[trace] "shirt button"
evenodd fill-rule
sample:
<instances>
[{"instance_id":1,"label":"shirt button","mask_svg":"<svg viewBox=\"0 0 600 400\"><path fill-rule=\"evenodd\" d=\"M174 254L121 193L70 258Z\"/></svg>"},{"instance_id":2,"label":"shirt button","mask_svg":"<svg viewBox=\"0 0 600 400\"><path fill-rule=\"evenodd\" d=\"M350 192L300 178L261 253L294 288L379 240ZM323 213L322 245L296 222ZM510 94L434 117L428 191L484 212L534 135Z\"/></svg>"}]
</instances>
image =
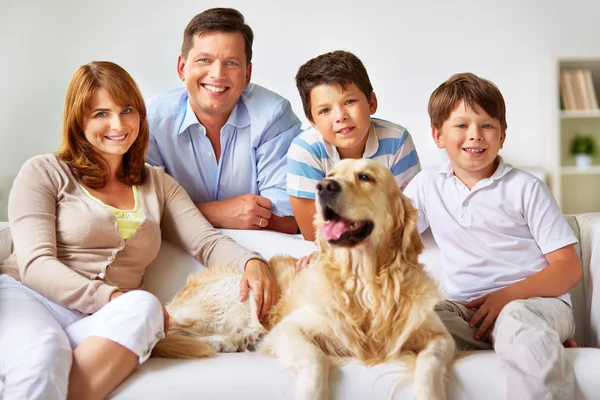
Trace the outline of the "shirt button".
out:
<instances>
[{"instance_id":1,"label":"shirt button","mask_svg":"<svg viewBox=\"0 0 600 400\"><path fill-rule=\"evenodd\" d=\"M106 259L109 261L110 261L114 260L114 257L112 256L110 256Z\"/></svg>"},{"instance_id":2,"label":"shirt button","mask_svg":"<svg viewBox=\"0 0 600 400\"><path fill-rule=\"evenodd\" d=\"M97 276L101 279L104 279L105 275L105 274L106 273L102 272Z\"/></svg>"},{"instance_id":3,"label":"shirt button","mask_svg":"<svg viewBox=\"0 0 600 400\"><path fill-rule=\"evenodd\" d=\"M208 152L207 155L208 157L212 157L213 155L213 153L212 152Z\"/></svg>"},{"instance_id":4,"label":"shirt button","mask_svg":"<svg viewBox=\"0 0 600 400\"><path fill-rule=\"evenodd\" d=\"M124 248L124 243L125 245L124 241L120 241L120 243L119 243L122 249L123 246Z\"/></svg>"}]
</instances>

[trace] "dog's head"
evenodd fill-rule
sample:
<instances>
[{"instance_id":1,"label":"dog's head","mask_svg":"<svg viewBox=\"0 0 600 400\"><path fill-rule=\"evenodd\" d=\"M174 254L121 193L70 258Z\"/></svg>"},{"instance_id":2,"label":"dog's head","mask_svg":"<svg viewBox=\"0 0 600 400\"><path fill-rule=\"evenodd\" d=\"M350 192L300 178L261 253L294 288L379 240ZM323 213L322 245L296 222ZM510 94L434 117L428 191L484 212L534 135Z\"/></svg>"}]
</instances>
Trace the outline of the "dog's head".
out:
<instances>
[{"instance_id":1,"label":"dog's head","mask_svg":"<svg viewBox=\"0 0 600 400\"><path fill-rule=\"evenodd\" d=\"M366 159L351 160L347 159L337 164L327 177L317 183L316 204L317 211L315 222L318 237L333 247L355 247L370 243L377 248L390 248L400 250L404 253L412 253L409 259L416 259L423 247L417 228L417 213L410 200L402 194L391 172L384 166L374 161Z\"/></svg>"}]
</instances>

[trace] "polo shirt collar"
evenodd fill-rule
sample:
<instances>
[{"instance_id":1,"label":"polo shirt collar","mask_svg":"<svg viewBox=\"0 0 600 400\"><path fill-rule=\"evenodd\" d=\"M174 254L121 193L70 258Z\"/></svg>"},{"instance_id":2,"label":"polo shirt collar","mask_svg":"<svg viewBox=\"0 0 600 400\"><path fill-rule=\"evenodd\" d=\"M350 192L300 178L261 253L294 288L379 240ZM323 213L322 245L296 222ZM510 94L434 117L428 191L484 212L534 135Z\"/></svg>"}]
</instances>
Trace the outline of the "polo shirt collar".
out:
<instances>
[{"instance_id":1,"label":"polo shirt collar","mask_svg":"<svg viewBox=\"0 0 600 400\"><path fill-rule=\"evenodd\" d=\"M370 158L377 153L379 143L378 138L376 134L375 129L373 122L370 123L370 124L368 137L363 155L363 158Z\"/></svg>"},{"instance_id":2,"label":"polo shirt collar","mask_svg":"<svg viewBox=\"0 0 600 400\"><path fill-rule=\"evenodd\" d=\"M370 123L367 141L365 145L365 149L363 153L362 158L371 158L377 152L379 143L378 138L376 134L375 129L373 122ZM340 157L336 147L328 142L323 140L324 147L330 159L335 163L340 162Z\"/></svg>"},{"instance_id":3,"label":"polo shirt collar","mask_svg":"<svg viewBox=\"0 0 600 400\"><path fill-rule=\"evenodd\" d=\"M497 156L498 164L497 168L493 174L490 178L492 182L493 181L500 179L513 169L512 165L505 163L502 157L499 155ZM449 179L454 175L452 166L449 160L441 166L434 168L438 173L445 174Z\"/></svg>"}]
</instances>

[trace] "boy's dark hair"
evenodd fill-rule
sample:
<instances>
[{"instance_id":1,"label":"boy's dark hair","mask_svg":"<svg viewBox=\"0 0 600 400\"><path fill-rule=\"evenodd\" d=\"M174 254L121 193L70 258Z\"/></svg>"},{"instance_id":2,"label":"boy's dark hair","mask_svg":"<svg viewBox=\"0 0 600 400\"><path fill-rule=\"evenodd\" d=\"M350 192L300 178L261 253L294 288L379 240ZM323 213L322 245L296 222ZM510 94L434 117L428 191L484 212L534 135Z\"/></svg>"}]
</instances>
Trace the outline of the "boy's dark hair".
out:
<instances>
[{"instance_id":1,"label":"boy's dark hair","mask_svg":"<svg viewBox=\"0 0 600 400\"><path fill-rule=\"evenodd\" d=\"M474 110L476 105L480 107L490 116L498 120L503 131L507 130L506 113L506 106L502 95L499 89L490 81L479 77L471 73L460 73L454 75L435 89L431 96L429 101L428 110L431 122L431 126L440 129L445 122L461 100L470 108Z\"/></svg>"},{"instance_id":2,"label":"boy's dark hair","mask_svg":"<svg viewBox=\"0 0 600 400\"><path fill-rule=\"evenodd\" d=\"M335 85L344 88L353 83L363 92L368 100L373 90L367 71L360 59L350 52L338 50L321 55L308 61L300 67L296 75L296 85L299 91L306 117L311 121L313 121L311 110L310 94L313 88L320 85Z\"/></svg>"},{"instance_id":3,"label":"boy's dark hair","mask_svg":"<svg viewBox=\"0 0 600 400\"><path fill-rule=\"evenodd\" d=\"M193 46L194 36L200 36L205 33L213 31L226 32L238 32L243 35L245 43L245 52L247 64L250 64L252 57L253 31L245 22L244 16L237 10L230 8L211 8L193 17L185 29L181 51L182 55L185 59Z\"/></svg>"}]
</instances>

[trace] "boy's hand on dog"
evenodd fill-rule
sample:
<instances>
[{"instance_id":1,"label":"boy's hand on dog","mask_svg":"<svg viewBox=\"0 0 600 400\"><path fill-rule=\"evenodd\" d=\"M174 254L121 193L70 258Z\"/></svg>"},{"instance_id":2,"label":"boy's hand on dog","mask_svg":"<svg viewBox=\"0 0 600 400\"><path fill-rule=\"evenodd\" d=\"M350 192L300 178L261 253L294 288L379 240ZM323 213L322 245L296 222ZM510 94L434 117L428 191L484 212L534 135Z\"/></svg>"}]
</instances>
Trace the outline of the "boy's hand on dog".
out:
<instances>
[{"instance_id":1,"label":"boy's hand on dog","mask_svg":"<svg viewBox=\"0 0 600 400\"><path fill-rule=\"evenodd\" d=\"M240 301L245 302L248 298L250 288L254 291L257 304L257 311L259 319L262 321L266 316L271 307L277 302L279 296L279 292L277 284L267 264L260 260L256 259L251 259L246 264L245 269L240 286Z\"/></svg>"},{"instance_id":2,"label":"boy's hand on dog","mask_svg":"<svg viewBox=\"0 0 600 400\"><path fill-rule=\"evenodd\" d=\"M469 327L473 328L480 325L474 335L474 340L488 341L489 337L492 332L495 325L495 321L505 305L512 301L517 299L510 286L481 297L463 305L468 308L480 307L479 309L472 318L469 323Z\"/></svg>"},{"instance_id":3,"label":"boy's hand on dog","mask_svg":"<svg viewBox=\"0 0 600 400\"><path fill-rule=\"evenodd\" d=\"M303 269L307 267L315 256L317 255L317 251L313 252L307 256L306 256L299 258L296 264L296 271L298 272Z\"/></svg>"}]
</instances>

